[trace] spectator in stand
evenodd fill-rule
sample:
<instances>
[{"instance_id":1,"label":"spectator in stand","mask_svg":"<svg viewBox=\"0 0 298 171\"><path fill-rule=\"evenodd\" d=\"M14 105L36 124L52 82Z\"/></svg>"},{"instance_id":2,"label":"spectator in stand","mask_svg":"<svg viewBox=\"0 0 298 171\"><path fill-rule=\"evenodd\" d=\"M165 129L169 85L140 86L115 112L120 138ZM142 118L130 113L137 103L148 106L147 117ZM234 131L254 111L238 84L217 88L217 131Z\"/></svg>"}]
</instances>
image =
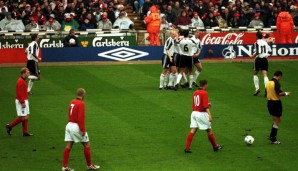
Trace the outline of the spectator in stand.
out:
<instances>
[{"instance_id":1,"label":"spectator in stand","mask_svg":"<svg viewBox=\"0 0 298 171\"><path fill-rule=\"evenodd\" d=\"M247 14L245 15L249 22L251 22L253 19L255 15L255 14L252 7L250 7Z\"/></svg>"},{"instance_id":2,"label":"spectator in stand","mask_svg":"<svg viewBox=\"0 0 298 171\"><path fill-rule=\"evenodd\" d=\"M6 14L7 13L6 8L2 7L0 15L0 20L4 19ZM13 18L13 17L12 16L12 18Z\"/></svg>"},{"instance_id":3,"label":"spectator in stand","mask_svg":"<svg viewBox=\"0 0 298 171\"><path fill-rule=\"evenodd\" d=\"M79 41L77 37L75 36L75 32L72 28L69 32L69 35L68 35L64 38L63 43L64 47L79 47Z\"/></svg>"},{"instance_id":4,"label":"spectator in stand","mask_svg":"<svg viewBox=\"0 0 298 171\"><path fill-rule=\"evenodd\" d=\"M274 11L272 16L269 18L268 25L269 27L274 26L276 26L276 24L278 13L277 11Z\"/></svg>"},{"instance_id":5,"label":"spectator in stand","mask_svg":"<svg viewBox=\"0 0 298 171\"><path fill-rule=\"evenodd\" d=\"M99 21L98 25L98 29L105 29L109 30L112 29L113 26L111 21L108 19L107 15L103 15L101 21Z\"/></svg>"},{"instance_id":6,"label":"spectator in stand","mask_svg":"<svg viewBox=\"0 0 298 171\"><path fill-rule=\"evenodd\" d=\"M121 4L120 3L117 7L117 10L115 12L115 17L118 18L119 14L124 10L124 6Z\"/></svg>"},{"instance_id":7,"label":"spectator in stand","mask_svg":"<svg viewBox=\"0 0 298 171\"><path fill-rule=\"evenodd\" d=\"M125 12L121 12L113 25L114 28L117 29L119 28L120 30L125 29L133 29L133 23L127 16L126 18L126 14Z\"/></svg>"},{"instance_id":8,"label":"spectator in stand","mask_svg":"<svg viewBox=\"0 0 298 171\"><path fill-rule=\"evenodd\" d=\"M202 0L199 0L198 5L196 10L193 10L199 13L198 14L199 16L203 16L204 14L208 14L209 12L208 6L205 4L204 4Z\"/></svg>"},{"instance_id":9,"label":"spectator in stand","mask_svg":"<svg viewBox=\"0 0 298 171\"><path fill-rule=\"evenodd\" d=\"M218 12L216 13L216 17L218 24L218 26L221 28L227 28L228 24L227 26L227 21L223 19L220 13Z\"/></svg>"},{"instance_id":10,"label":"spectator in stand","mask_svg":"<svg viewBox=\"0 0 298 171\"><path fill-rule=\"evenodd\" d=\"M244 2L243 4L243 8L240 10L242 10L244 14L246 14L250 11L249 10L250 7L248 2Z\"/></svg>"},{"instance_id":11,"label":"spectator in stand","mask_svg":"<svg viewBox=\"0 0 298 171\"><path fill-rule=\"evenodd\" d=\"M281 11L278 15L276 24L277 30L277 31L281 36L281 43L285 44L286 43L293 43L292 38L292 34L294 31L294 24L292 16L287 12L284 6L282 8L281 6Z\"/></svg>"},{"instance_id":12,"label":"spectator in stand","mask_svg":"<svg viewBox=\"0 0 298 171\"><path fill-rule=\"evenodd\" d=\"M85 18L83 24L81 26L81 30L86 31L88 29L94 29L94 24L91 24L89 19L87 18Z\"/></svg>"},{"instance_id":13,"label":"spectator in stand","mask_svg":"<svg viewBox=\"0 0 298 171\"><path fill-rule=\"evenodd\" d=\"M45 30L60 30L61 28L61 24L53 18L51 16L47 22L46 22L45 26Z\"/></svg>"},{"instance_id":14,"label":"spectator in stand","mask_svg":"<svg viewBox=\"0 0 298 171\"><path fill-rule=\"evenodd\" d=\"M90 25L90 27L96 28L97 27L97 23L94 18L92 14L93 13L88 12L86 15L87 16L84 18L89 20L88 25ZM85 19L84 22L85 24Z\"/></svg>"},{"instance_id":15,"label":"spectator in stand","mask_svg":"<svg viewBox=\"0 0 298 171\"><path fill-rule=\"evenodd\" d=\"M176 14L172 11L172 7L170 6L168 6L167 9L166 14L165 12L167 22L170 24L171 24L175 23L176 19Z\"/></svg>"},{"instance_id":16,"label":"spectator in stand","mask_svg":"<svg viewBox=\"0 0 298 171\"><path fill-rule=\"evenodd\" d=\"M55 13L55 18L58 22L62 24L63 20L64 21L66 13L65 13L64 6L61 2L58 6L58 11L55 12L54 15ZM70 13L67 13L69 15L70 17Z\"/></svg>"},{"instance_id":17,"label":"spectator in stand","mask_svg":"<svg viewBox=\"0 0 298 171\"><path fill-rule=\"evenodd\" d=\"M176 20L175 25L177 26L179 25L183 26L187 26L191 24L191 20L189 16L187 16L187 12L183 10L182 12L181 10L181 16L179 16Z\"/></svg>"},{"instance_id":18,"label":"spectator in stand","mask_svg":"<svg viewBox=\"0 0 298 171\"><path fill-rule=\"evenodd\" d=\"M178 18L182 13L182 9L181 9L179 1L176 1L174 7L173 6L173 11Z\"/></svg>"},{"instance_id":19,"label":"spectator in stand","mask_svg":"<svg viewBox=\"0 0 298 171\"><path fill-rule=\"evenodd\" d=\"M40 26L38 25L37 20L35 17L31 17L31 23L30 23L25 26L25 30L28 31L36 30L40 30Z\"/></svg>"},{"instance_id":20,"label":"spectator in stand","mask_svg":"<svg viewBox=\"0 0 298 171\"><path fill-rule=\"evenodd\" d=\"M78 22L74 19L73 19L69 13L67 13L65 14L65 18L64 20L61 24L61 30L66 31L70 31L71 29L76 30L80 27L79 26Z\"/></svg>"},{"instance_id":21,"label":"spectator in stand","mask_svg":"<svg viewBox=\"0 0 298 171\"><path fill-rule=\"evenodd\" d=\"M5 17L5 18L0 21L0 29L3 30L7 30L6 26L10 23L14 21L14 19L12 19L12 16L10 12L6 12Z\"/></svg>"},{"instance_id":22,"label":"spectator in stand","mask_svg":"<svg viewBox=\"0 0 298 171\"><path fill-rule=\"evenodd\" d=\"M145 0L145 4L144 2L142 10L143 16L147 16L149 10L152 5L152 4L151 0Z\"/></svg>"},{"instance_id":23,"label":"spectator in stand","mask_svg":"<svg viewBox=\"0 0 298 171\"><path fill-rule=\"evenodd\" d=\"M218 26L218 22L213 13L209 13L209 14L205 21L205 26L208 27L217 27Z\"/></svg>"},{"instance_id":24,"label":"spectator in stand","mask_svg":"<svg viewBox=\"0 0 298 171\"><path fill-rule=\"evenodd\" d=\"M47 21L45 16L43 15L41 11L38 11L36 14L35 19L36 17L37 23L40 27L42 27L46 24L46 20Z\"/></svg>"},{"instance_id":25,"label":"spectator in stand","mask_svg":"<svg viewBox=\"0 0 298 171\"><path fill-rule=\"evenodd\" d=\"M191 19L192 27L204 27L204 23L203 22L198 15L198 13L197 12L193 12L193 18Z\"/></svg>"},{"instance_id":26,"label":"spectator in stand","mask_svg":"<svg viewBox=\"0 0 298 171\"><path fill-rule=\"evenodd\" d=\"M50 18L51 14L52 15L56 16L53 14L52 8L51 10L51 6L48 6L43 9L43 14L44 14L46 18Z\"/></svg>"},{"instance_id":27,"label":"spectator in stand","mask_svg":"<svg viewBox=\"0 0 298 171\"><path fill-rule=\"evenodd\" d=\"M241 26L240 21L240 14L239 13L235 13L233 14L233 18L234 19L230 20L229 25L229 27L237 28Z\"/></svg>"},{"instance_id":28,"label":"spectator in stand","mask_svg":"<svg viewBox=\"0 0 298 171\"><path fill-rule=\"evenodd\" d=\"M297 6L293 5L291 5L290 8L290 13L293 19L294 25L297 26L298 26L298 17L297 10Z\"/></svg>"},{"instance_id":29,"label":"spectator in stand","mask_svg":"<svg viewBox=\"0 0 298 171\"><path fill-rule=\"evenodd\" d=\"M110 20L112 24L114 23L116 19L115 14L113 8L113 6L109 6L108 8L107 15L108 19Z\"/></svg>"},{"instance_id":30,"label":"spectator in stand","mask_svg":"<svg viewBox=\"0 0 298 171\"><path fill-rule=\"evenodd\" d=\"M93 11L93 15L96 23L98 23L101 19L103 13L101 8L97 8L95 11L94 13Z\"/></svg>"},{"instance_id":31,"label":"spectator in stand","mask_svg":"<svg viewBox=\"0 0 298 171\"><path fill-rule=\"evenodd\" d=\"M166 30L170 28L170 26L166 19L166 16L163 16L161 21L161 25L160 30Z\"/></svg>"},{"instance_id":32,"label":"spectator in stand","mask_svg":"<svg viewBox=\"0 0 298 171\"><path fill-rule=\"evenodd\" d=\"M249 24L249 22L245 15L243 11L241 11L240 14L240 19L239 17L240 25L238 26L246 26L246 28Z\"/></svg>"},{"instance_id":33,"label":"spectator in stand","mask_svg":"<svg viewBox=\"0 0 298 171\"><path fill-rule=\"evenodd\" d=\"M14 6L11 13L12 13L12 18L16 19L17 20L21 20L22 18L20 10L18 6Z\"/></svg>"},{"instance_id":34,"label":"spectator in stand","mask_svg":"<svg viewBox=\"0 0 298 171\"><path fill-rule=\"evenodd\" d=\"M8 12L9 11L3 0L0 0L0 9L5 8L5 11ZM0 13L2 13L1 10Z\"/></svg>"},{"instance_id":35,"label":"spectator in stand","mask_svg":"<svg viewBox=\"0 0 298 171\"><path fill-rule=\"evenodd\" d=\"M255 16L256 17L252 20L248 26L249 27L264 27L263 21L260 20L260 13L256 13Z\"/></svg>"},{"instance_id":36,"label":"spectator in stand","mask_svg":"<svg viewBox=\"0 0 298 171\"><path fill-rule=\"evenodd\" d=\"M224 20L228 22L231 21L232 17L233 19L232 12L228 9L230 8L224 8L223 10L222 17Z\"/></svg>"}]
</instances>

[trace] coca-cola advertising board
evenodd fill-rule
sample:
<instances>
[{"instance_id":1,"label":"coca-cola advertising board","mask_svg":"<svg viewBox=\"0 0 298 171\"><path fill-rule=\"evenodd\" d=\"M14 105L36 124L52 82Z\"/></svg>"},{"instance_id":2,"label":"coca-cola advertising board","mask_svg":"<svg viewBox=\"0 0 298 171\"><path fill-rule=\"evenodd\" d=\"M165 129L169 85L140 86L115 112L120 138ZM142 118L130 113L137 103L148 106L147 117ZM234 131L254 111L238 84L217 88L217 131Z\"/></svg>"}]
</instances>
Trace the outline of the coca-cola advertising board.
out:
<instances>
[{"instance_id":1,"label":"coca-cola advertising board","mask_svg":"<svg viewBox=\"0 0 298 171\"><path fill-rule=\"evenodd\" d=\"M205 45L225 45L232 44L230 45L244 44L248 45L249 44L254 44L256 41L256 33L254 32L238 32L234 33L202 33L200 34L200 38L204 46ZM277 32L268 32L270 36L269 39L276 44L280 44L280 34ZM298 43L298 32L293 32L292 36L292 42L297 43Z\"/></svg>"}]
</instances>

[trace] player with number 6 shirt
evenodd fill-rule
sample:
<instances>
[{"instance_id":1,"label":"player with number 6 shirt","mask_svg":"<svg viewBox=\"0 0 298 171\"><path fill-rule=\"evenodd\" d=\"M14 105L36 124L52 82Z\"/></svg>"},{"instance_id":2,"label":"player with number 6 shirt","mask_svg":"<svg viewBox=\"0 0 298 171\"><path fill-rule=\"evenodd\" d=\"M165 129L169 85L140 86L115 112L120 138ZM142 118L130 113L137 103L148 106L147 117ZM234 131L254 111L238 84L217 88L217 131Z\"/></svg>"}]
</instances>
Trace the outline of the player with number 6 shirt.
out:
<instances>
[{"instance_id":1,"label":"player with number 6 shirt","mask_svg":"<svg viewBox=\"0 0 298 171\"><path fill-rule=\"evenodd\" d=\"M220 150L224 147L221 145L217 144L212 130L211 127L212 117L209 108L211 107L211 103L209 103L208 98L208 94L206 90L208 86L208 84L207 80L200 80L199 85L200 83L200 88L194 92L193 96L192 111L193 109L191 116L191 122L190 127L191 129L186 140L186 143L184 152L187 153L191 153L191 149L190 148L193 138L196 133L198 129L207 131L207 135L210 142L215 152Z\"/></svg>"}]
</instances>

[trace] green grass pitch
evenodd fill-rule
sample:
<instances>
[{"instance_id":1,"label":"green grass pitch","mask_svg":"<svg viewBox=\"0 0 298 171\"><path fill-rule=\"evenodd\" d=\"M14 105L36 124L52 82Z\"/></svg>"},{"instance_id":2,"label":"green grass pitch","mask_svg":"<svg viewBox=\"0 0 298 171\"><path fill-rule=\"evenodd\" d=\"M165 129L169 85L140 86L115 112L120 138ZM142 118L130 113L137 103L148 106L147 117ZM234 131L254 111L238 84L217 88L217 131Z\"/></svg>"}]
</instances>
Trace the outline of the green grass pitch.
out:
<instances>
[{"instance_id":1,"label":"green grass pitch","mask_svg":"<svg viewBox=\"0 0 298 171\"><path fill-rule=\"evenodd\" d=\"M192 95L193 91L180 89L176 92L168 90L158 90L161 65L152 64L144 65L76 66L41 66L42 79L34 84L33 95L29 97L31 111L29 123L29 131L34 133L34 137L21 137L21 124L14 128L12 137L7 135L4 126L16 117L14 101L15 95L15 84L19 74L20 67L1 67L0 83L0 131L0 170L27 171L52 171L61 169L62 153L65 145L64 138L64 131L67 120L67 111L69 103L75 96L75 90L79 87L83 87L88 91L85 99L86 109L86 125L90 138L93 163L100 165L102 171L162 171L237 170L298 170L298 144L298 112L298 81L297 77L298 69L298 62L270 62L269 79L275 70L282 70L284 74L281 84L283 89L292 92L292 96L283 98L283 119L278 134L281 145L271 145L267 139L272 121L268 114L264 95L263 80L260 74L260 86L262 91L258 97L252 96L254 90L252 74L252 63L203 63L204 70L198 79L208 79L209 83L208 93L212 104L211 112L213 116L213 129L218 143L226 145L222 151L214 153L204 131L199 131L194 138L192 145L193 154L184 154L185 139L189 130ZM85 170L85 161L81 144L75 144L70 156L69 166L78 171ZM255 143L251 146L245 146L243 137L248 134L252 135L255 139Z\"/></svg>"}]
</instances>

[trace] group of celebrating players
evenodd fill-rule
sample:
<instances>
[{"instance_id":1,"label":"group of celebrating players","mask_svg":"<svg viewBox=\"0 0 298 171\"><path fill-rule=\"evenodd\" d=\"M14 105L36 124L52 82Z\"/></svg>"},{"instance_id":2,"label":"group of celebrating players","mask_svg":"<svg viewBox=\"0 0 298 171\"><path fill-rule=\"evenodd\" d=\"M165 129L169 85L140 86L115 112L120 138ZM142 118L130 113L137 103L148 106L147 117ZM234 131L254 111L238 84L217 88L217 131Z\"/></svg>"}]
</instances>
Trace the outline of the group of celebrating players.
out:
<instances>
[{"instance_id":1,"label":"group of celebrating players","mask_svg":"<svg viewBox=\"0 0 298 171\"><path fill-rule=\"evenodd\" d=\"M189 30L180 30L179 32L176 30L170 30L170 37L166 41L164 47L164 51L162 59L162 72L160 78L160 82L159 89L161 90L166 89L177 90L179 86L180 81L182 80L181 88L185 88L192 89L192 86L199 87L196 82L199 75L202 70L202 65L198 57L200 53L202 46L199 37L199 30L195 30L193 36L189 39ZM193 64L197 69L193 74ZM189 74L189 82L187 76L185 75Z\"/></svg>"}]
</instances>

